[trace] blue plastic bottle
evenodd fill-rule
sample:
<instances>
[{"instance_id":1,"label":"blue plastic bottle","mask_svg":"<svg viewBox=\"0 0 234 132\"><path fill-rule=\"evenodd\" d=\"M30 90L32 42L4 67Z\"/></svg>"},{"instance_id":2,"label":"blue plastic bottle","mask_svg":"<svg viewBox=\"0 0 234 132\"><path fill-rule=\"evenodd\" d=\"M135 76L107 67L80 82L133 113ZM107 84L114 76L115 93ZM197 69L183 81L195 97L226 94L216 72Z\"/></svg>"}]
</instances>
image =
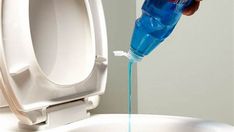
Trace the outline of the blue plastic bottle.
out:
<instances>
[{"instance_id":1,"label":"blue plastic bottle","mask_svg":"<svg viewBox=\"0 0 234 132\"><path fill-rule=\"evenodd\" d=\"M142 8L142 16L138 19L136 20L135 27L132 38L131 45L129 52L128 57L132 62L137 62L141 60L142 58L150 53L162 42L169 36L175 27L180 18L182 14L183 9L189 5L190 5L193 0L145 0L145 1Z\"/></svg>"}]
</instances>

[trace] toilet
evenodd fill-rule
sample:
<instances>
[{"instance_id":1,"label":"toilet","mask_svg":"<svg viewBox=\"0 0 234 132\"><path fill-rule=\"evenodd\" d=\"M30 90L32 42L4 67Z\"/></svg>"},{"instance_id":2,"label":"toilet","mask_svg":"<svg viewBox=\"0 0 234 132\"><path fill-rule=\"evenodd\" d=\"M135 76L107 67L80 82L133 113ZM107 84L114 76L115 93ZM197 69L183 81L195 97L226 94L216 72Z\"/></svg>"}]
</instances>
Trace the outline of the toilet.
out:
<instances>
[{"instance_id":1,"label":"toilet","mask_svg":"<svg viewBox=\"0 0 234 132\"><path fill-rule=\"evenodd\" d=\"M107 53L107 39L105 21L101 0L26 0L22 1L16 0L1 1L2 13L1 20L2 30L1 35L0 54L1 58L0 62L1 74L1 90L11 110L16 116L20 122L20 127L30 127L34 129L40 129L44 127L50 128L84 119L89 117L89 111L97 107L100 95L104 93L107 79L107 66L108 62ZM6 104L2 100L2 107Z\"/></svg>"},{"instance_id":2,"label":"toilet","mask_svg":"<svg viewBox=\"0 0 234 132\"><path fill-rule=\"evenodd\" d=\"M96 108L99 103L99 96L104 94L106 85L108 61L108 52L106 26L101 0L4 0L0 0L1 8L1 18L0 69L0 85L1 90L0 95L0 120L1 124L0 131L41 131L39 130L52 131L107 132L118 132L127 131L128 127L128 115L90 115L89 111ZM186 132L190 131L197 132L233 132L233 127L225 124L191 118L148 115L132 115L133 132L140 132L144 131L151 132L159 131L164 132Z\"/></svg>"}]
</instances>

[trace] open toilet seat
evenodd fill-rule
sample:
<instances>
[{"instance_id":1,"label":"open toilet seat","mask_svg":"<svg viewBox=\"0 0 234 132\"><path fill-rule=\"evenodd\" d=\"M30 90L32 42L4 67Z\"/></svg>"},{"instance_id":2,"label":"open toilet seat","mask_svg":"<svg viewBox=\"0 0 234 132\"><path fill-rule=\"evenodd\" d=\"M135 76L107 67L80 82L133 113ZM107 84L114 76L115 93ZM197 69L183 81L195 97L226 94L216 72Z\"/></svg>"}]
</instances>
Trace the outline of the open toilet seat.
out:
<instances>
[{"instance_id":1,"label":"open toilet seat","mask_svg":"<svg viewBox=\"0 0 234 132\"><path fill-rule=\"evenodd\" d=\"M0 59L1 81L0 86L10 108L18 118L23 126L31 126L38 130L41 127L53 127L73 122L85 118L89 115L87 111L94 108L98 105L98 100L97 96L103 94L105 89L107 74L107 39L105 23L101 0L26 0L22 1L16 0L0 0L1 8L2 6L1 27Z\"/></svg>"}]
</instances>

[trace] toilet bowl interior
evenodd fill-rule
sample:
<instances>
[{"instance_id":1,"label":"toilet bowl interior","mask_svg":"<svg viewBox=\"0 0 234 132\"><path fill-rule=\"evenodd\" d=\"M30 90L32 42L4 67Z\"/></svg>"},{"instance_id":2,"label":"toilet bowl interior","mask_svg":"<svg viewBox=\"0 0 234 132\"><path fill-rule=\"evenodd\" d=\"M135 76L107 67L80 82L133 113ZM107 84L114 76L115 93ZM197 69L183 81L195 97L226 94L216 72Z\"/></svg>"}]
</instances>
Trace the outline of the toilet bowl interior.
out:
<instances>
[{"instance_id":1,"label":"toilet bowl interior","mask_svg":"<svg viewBox=\"0 0 234 132\"><path fill-rule=\"evenodd\" d=\"M80 82L87 78L91 72L94 65L95 59L95 45L93 41L92 31L89 18L88 12L86 8L84 0L29 0L29 7L30 27L33 46L36 57L39 65L44 73L49 79L55 83L62 85L68 85ZM82 27L82 30L79 29Z\"/></svg>"}]
</instances>

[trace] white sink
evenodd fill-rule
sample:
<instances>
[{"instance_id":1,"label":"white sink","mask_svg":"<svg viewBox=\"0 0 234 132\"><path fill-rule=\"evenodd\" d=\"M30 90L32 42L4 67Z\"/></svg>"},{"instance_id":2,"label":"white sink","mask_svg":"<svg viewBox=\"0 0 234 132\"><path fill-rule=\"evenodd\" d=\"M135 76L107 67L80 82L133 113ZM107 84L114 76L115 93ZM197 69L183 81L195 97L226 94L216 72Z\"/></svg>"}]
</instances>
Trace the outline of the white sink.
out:
<instances>
[{"instance_id":1,"label":"white sink","mask_svg":"<svg viewBox=\"0 0 234 132\"><path fill-rule=\"evenodd\" d=\"M234 127L224 124L210 121L206 121L198 119L181 117L164 116L150 115L132 115L132 132L234 132ZM103 114L105 115L94 115L87 119L73 123L60 127L44 131L47 132L128 132L128 115ZM18 121L14 115L8 109L0 108L0 132L31 132L24 130L18 128Z\"/></svg>"}]
</instances>

